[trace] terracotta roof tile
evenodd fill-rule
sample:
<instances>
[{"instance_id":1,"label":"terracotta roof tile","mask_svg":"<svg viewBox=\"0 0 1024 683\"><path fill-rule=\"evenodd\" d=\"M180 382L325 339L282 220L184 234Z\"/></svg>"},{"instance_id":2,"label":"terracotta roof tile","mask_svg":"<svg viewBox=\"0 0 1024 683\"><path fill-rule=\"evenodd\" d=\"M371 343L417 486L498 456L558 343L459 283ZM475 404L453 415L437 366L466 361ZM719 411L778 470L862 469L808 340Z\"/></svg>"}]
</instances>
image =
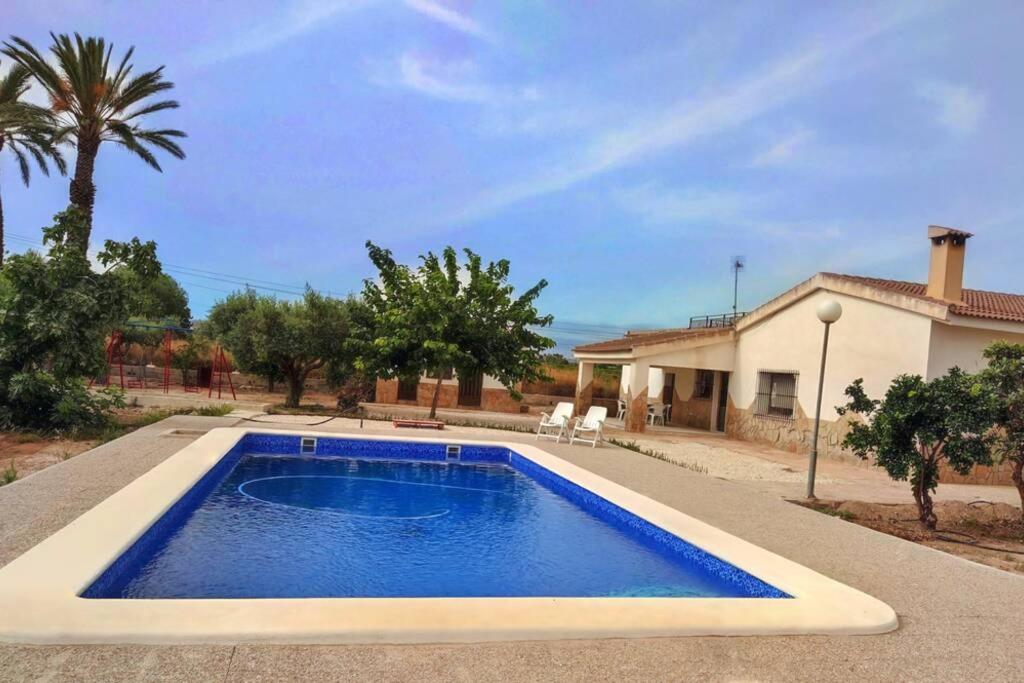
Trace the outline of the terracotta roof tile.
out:
<instances>
[{"instance_id":1,"label":"terracotta roof tile","mask_svg":"<svg viewBox=\"0 0 1024 683\"><path fill-rule=\"evenodd\" d=\"M638 347L707 336L725 335L732 332L732 328L674 328L670 329L643 331L630 331L622 338L582 345L574 348L574 352L627 352Z\"/></svg>"},{"instance_id":2,"label":"terracotta roof tile","mask_svg":"<svg viewBox=\"0 0 1024 683\"><path fill-rule=\"evenodd\" d=\"M870 286L881 290L890 291L941 304L949 305L951 312L958 315L1016 322L1024 322L1024 295L994 292L979 290L963 289L963 304L950 304L945 301L927 296L927 286L922 283L910 282L823 272L823 275L840 278Z\"/></svg>"}]
</instances>

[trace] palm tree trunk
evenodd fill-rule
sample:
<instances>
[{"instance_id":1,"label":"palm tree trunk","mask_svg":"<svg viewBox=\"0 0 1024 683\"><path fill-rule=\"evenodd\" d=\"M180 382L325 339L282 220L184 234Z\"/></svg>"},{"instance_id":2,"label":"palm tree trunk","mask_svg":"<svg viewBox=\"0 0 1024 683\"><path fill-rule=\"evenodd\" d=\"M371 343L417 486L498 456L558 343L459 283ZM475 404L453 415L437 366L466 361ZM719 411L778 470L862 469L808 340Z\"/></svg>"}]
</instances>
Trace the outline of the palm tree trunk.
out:
<instances>
[{"instance_id":1,"label":"palm tree trunk","mask_svg":"<svg viewBox=\"0 0 1024 683\"><path fill-rule=\"evenodd\" d=\"M70 203L84 211L86 218L86 230L84 235L75 236L75 240L80 243L83 253L87 251L91 232L93 209L96 189L93 180L95 161L100 143L99 139L79 138L77 152L75 171L70 183L69 194Z\"/></svg>"},{"instance_id":2,"label":"palm tree trunk","mask_svg":"<svg viewBox=\"0 0 1024 683\"><path fill-rule=\"evenodd\" d=\"M3 267L5 245L4 240L4 222L3 211L2 196L0 196L0 267ZM2 143L0 143L0 147L2 147Z\"/></svg>"},{"instance_id":3,"label":"palm tree trunk","mask_svg":"<svg viewBox=\"0 0 1024 683\"><path fill-rule=\"evenodd\" d=\"M0 268L3 264L5 247L4 238L4 222L3 213L2 196L0 196ZM0 134L0 151L1 153L5 142L4 137Z\"/></svg>"}]
</instances>

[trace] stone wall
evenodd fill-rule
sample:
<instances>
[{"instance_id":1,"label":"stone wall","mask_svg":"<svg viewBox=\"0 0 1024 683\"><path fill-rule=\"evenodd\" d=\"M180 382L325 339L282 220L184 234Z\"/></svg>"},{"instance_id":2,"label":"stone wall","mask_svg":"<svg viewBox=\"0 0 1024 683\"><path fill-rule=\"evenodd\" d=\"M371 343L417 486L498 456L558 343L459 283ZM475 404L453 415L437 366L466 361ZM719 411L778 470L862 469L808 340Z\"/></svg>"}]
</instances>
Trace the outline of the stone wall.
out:
<instances>
[{"instance_id":1,"label":"stone wall","mask_svg":"<svg viewBox=\"0 0 1024 683\"><path fill-rule=\"evenodd\" d=\"M966 476L957 473L944 462L940 465L939 481L945 483L1014 486L1012 479L1013 464L1007 461L993 466L977 466Z\"/></svg>"},{"instance_id":2,"label":"stone wall","mask_svg":"<svg viewBox=\"0 0 1024 683\"><path fill-rule=\"evenodd\" d=\"M753 405L742 410L734 405L730 395L727 408L726 432L729 437L751 441L795 453L806 454L810 452L813 435L813 417L806 416L797 402L796 415L792 419L754 415ZM821 419L818 448L819 456L826 457L856 464L870 464L839 446L849 429L849 418L843 417L836 420Z\"/></svg>"},{"instance_id":3,"label":"stone wall","mask_svg":"<svg viewBox=\"0 0 1024 683\"><path fill-rule=\"evenodd\" d=\"M484 388L482 391L481 402L481 409L486 411L516 413L522 412L522 402L513 398L507 389Z\"/></svg>"}]
</instances>

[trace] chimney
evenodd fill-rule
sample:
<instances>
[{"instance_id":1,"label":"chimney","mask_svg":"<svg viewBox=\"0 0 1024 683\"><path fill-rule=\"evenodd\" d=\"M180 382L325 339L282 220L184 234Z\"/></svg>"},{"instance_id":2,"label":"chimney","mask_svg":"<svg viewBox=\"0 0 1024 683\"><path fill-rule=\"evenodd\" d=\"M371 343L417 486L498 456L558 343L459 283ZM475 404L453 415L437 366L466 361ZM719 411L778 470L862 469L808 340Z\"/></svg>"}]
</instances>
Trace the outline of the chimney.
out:
<instances>
[{"instance_id":1,"label":"chimney","mask_svg":"<svg viewBox=\"0 0 1024 683\"><path fill-rule=\"evenodd\" d=\"M953 303L962 303L963 273L966 245L967 240L973 234L956 229L933 225L928 227L928 237L931 242L930 266L926 294L930 297Z\"/></svg>"}]
</instances>

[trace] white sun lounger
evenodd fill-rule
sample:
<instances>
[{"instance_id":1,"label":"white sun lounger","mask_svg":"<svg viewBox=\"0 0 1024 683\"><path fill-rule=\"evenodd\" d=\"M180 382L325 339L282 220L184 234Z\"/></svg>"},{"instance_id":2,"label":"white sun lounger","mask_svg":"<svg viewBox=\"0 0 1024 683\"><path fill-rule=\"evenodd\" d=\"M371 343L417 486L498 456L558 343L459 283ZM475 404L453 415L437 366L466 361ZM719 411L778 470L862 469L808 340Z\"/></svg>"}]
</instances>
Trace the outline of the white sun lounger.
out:
<instances>
[{"instance_id":1,"label":"white sun lounger","mask_svg":"<svg viewBox=\"0 0 1024 683\"><path fill-rule=\"evenodd\" d=\"M576 440L591 444L595 448L597 443L603 440L603 425L607 416L607 407L592 406L588 411L585 417L577 417L572 432L570 439L570 444L574 444Z\"/></svg>"},{"instance_id":2,"label":"white sun lounger","mask_svg":"<svg viewBox=\"0 0 1024 683\"><path fill-rule=\"evenodd\" d=\"M551 438L559 441L564 434L568 438L568 431L569 421L572 416L574 405L572 402L561 402L556 405L554 409L550 414L542 412L536 438Z\"/></svg>"}]
</instances>

